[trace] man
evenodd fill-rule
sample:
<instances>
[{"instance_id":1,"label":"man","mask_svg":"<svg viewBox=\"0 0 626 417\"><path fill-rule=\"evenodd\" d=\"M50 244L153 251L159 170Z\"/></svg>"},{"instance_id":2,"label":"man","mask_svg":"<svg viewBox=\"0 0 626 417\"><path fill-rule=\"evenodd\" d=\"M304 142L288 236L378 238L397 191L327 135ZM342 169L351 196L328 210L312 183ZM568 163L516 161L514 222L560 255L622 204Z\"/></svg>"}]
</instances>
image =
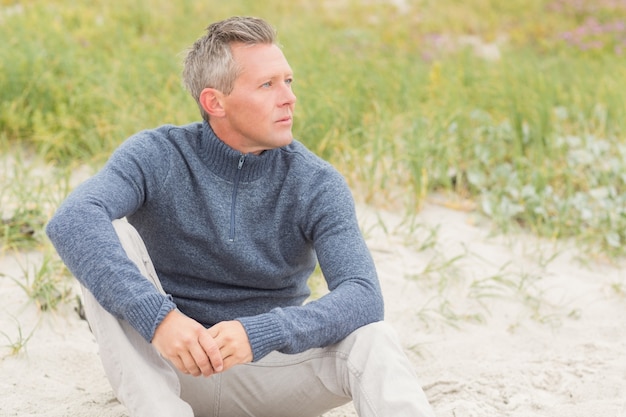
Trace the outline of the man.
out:
<instances>
[{"instance_id":1,"label":"man","mask_svg":"<svg viewBox=\"0 0 626 417\"><path fill-rule=\"evenodd\" d=\"M274 30L260 18L235 17L210 25L206 34L192 46L185 61L184 82L200 108L204 121L180 127L168 125L134 135L115 151L105 168L70 194L47 226L47 233L67 266L83 286L86 312L99 347L105 371L118 398L134 416L225 416L312 417L352 400L360 416L434 416L393 332L383 321L383 302L373 262L358 228L351 193L339 173L292 138L292 128L296 98L292 90L293 72L275 40ZM328 284L330 294L304 304L309 294L307 280L318 262Z\"/></svg>"}]
</instances>

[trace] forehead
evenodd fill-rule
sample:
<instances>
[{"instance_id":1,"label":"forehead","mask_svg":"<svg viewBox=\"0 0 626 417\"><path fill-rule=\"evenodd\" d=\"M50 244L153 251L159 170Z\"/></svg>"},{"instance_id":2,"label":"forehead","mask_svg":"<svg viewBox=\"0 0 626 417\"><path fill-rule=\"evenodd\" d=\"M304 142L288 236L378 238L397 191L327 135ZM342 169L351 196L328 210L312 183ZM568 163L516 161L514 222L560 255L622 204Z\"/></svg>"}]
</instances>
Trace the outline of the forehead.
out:
<instances>
[{"instance_id":1,"label":"forehead","mask_svg":"<svg viewBox=\"0 0 626 417\"><path fill-rule=\"evenodd\" d=\"M243 77L250 78L259 78L281 76L291 72L291 69L281 49L276 44L263 44L247 45L239 43L234 43L231 48L233 56L239 70L239 78Z\"/></svg>"}]
</instances>

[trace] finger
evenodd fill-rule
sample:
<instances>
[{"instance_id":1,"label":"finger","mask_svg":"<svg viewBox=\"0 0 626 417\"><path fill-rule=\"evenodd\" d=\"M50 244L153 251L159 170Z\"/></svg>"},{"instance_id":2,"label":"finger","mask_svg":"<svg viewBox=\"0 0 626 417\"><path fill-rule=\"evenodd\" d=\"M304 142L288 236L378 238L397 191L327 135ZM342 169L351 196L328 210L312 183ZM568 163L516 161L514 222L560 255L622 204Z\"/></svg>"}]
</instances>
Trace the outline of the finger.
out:
<instances>
[{"instance_id":1,"label":"finger","mask_svg":"<svg viewBox=\"0 0 626 417\"><path fill-rule=\"evenodd\" d=\"M188 372L180 357L178 356L177 356L169 359L172 364L180 371L186 374L188 373Z\"/></svg>"},{"instance_id":2,"label":"finger","mask_svg":"<svg viewBox=\"0 0 626 417\"><path fill-rule=\"evenodd\" d=\"M243 362L239 356L235 344L223 343L219 343L224 341L220 341L219 339L215 341L220 345L219 351L222 359L223 366L221 371L225 371Z\"/></svg>"},{"instance_id":3,"label":"finger","mask_svg":"<svg viewBox=\"0 0 626 417\"><path fill-rule=\"evenodd\" d=\"M247 334L241 323L237 321L229 321L227 322L220 322L208 329L208 334L212 336L219 347L224 364L224 371L235 365L250 362L253 357Z\"/></svg>"},{"instance_id":4,"label":"finger","mask_svg":"<svg viewBox=\"0 0 626 417\"><path fill-rule=\"evenodd\" d=\"M200 336L198 340L201 346L209 360L213 371L216 372L222 372L224 368L223 357L219 347L216 341L209 333L205 331Z\"/></svg>"},{"instance_id":5,"label":"finger","mask_svg":"<svg viewBox=\"0 0 626 417\"><path fill-rule=\"evenodd\" d=\"M200 370L196 364L195 360L189 352L185 352L180 355L180 359L183 365L182 371L187 374L190 374L194 376L198 376L201 374Z\"/></svg>"},{"instance_id":6,"label":"finger","mask_svg":"<svg viewBox=\"0 0 626 417\"><path fill-rule=\"evenodd\" d=\"M211 337L215 339L218 337L219 333L219 323L215 325L206 329L207 334Z\"/></svg>"},{"instance_id":7,"label":"finger","mask_svg":"<svg viewBox=\"0 0 626 417\"><path fill-rule=\"evenodd\" d=\"M220 323L208 329L207 330L208 334L213 338L222 358L224 371L233 365L227 366L227 361L229 357L230 359L229 363L233 361L233 356L236 352L231 340L228 340L225 336L224 332L220 331Z\"/></svg>"},{"instance_id":8,"label":"finger","mask_svg":"<svg viewBox=\"0 0 626 417\"><path fill-rule=\"evenodd\" d=\"M193 376L198 376L201 374L208 377L214 373L214 371L209 357L202 346L198 340L198 343L191 346L189 351L196 366L198 370L198 374Z\"/></svg>"},{"instance_id":9,"label":"finger","mask_svg":"<svg viewBox=\"0 0 626 417\"><path fill-rule=\"evenodd\" d=\"M221 352L223 360L223 369L228 370L234 366L250 362L250 360L240 355L240 351L232 345L227 345L221 349Z\"/></svg>"}]
</instances>

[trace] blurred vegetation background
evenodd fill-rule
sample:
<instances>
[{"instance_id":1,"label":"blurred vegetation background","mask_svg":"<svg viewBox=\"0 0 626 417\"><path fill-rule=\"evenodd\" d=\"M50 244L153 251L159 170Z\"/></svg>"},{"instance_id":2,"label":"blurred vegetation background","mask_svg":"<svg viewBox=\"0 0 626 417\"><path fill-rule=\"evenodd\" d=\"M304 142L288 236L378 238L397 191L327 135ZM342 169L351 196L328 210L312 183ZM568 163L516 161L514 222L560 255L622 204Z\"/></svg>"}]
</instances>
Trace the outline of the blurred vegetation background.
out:
<instances>
[{"instance_id":1,"label":"blurred vegetation background","mask_svg":"<svg viewBox=\"0 0 626 417\"><path fill-rule=\"evenodd\" d=\"M118 144L134 132L166 123L183 124L200 119L196 106L181 85L180 76L183 53L211 22L233 15L253 15L265 18L276 27L286 55L295 73L294 89L298 97L294 134L308 147L337 166L354 188L356 198L370 204L415 215L427 199L487 216L504 232L525 229L552 239L574 238L590 255L609 259L626 256L626 0L325 0L196 2L191 0L81 1L54 0L0 1L0 149L5 156L28 151L69 176L79 166L99 167ZM37 234L51 212L38 207L48 189L70 191L68 178L57 174L36 183L6 163L0 184L4 233L3 247Z\"/></svg>"}]
</instances>

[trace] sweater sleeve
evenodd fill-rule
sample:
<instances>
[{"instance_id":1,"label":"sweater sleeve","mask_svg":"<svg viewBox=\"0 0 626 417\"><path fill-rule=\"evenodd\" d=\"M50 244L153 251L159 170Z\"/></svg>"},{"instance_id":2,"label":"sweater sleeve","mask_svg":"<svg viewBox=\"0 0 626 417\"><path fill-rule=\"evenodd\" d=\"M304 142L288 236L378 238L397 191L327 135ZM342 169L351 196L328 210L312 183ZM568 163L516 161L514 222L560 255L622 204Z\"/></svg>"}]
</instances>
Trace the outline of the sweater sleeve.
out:
<instances>
[{"instance_id":1,"label":"sweater sleeve","mask_svg":"<svg viewBox=\"0 0 626 417\"><path fill-rule=\"evenodd\" d=\"M154 165L154 161L166 161L165 157L155 158L154 141L147 141L140 135L123 144L100 172L76 188L61 205L46 227L46 232L60 256L71 272L94 296L103 307L117 318L126 319L146 340L150 341L157 326L169 311L176 307L171 298L162 294L146 279L142 277L137 267L126 255L112 225L112 220L122 218L136 211L146 198L147 190L158 188L158 177L167 175L167 166ZM152 166L154 171L146 172L145 166ZM152 164L145 164L145 160L151 160Z\"/></svg>"},{"instance_id":2,"label":"sweater sleeve","mask_svg":"<svg viewBox=\"0 0 626 417\"><path fill-rule=\"evenodd\" d=\"M312 348L327 346L340 341L360 327L383 319L384 313L383 299L374 264L358 225L352 196L347 185L338 172L331 170L330 176L326 170L322 176L311 175L307 195L302 197L304 217L304 233L313 243L321 269L328 285L330 292L319 299L300 306L273 309L267 314L239 319L247 330L253 350L255 362L275 349L284 353L298 353Z\"/></svg>"}]
</instances>

